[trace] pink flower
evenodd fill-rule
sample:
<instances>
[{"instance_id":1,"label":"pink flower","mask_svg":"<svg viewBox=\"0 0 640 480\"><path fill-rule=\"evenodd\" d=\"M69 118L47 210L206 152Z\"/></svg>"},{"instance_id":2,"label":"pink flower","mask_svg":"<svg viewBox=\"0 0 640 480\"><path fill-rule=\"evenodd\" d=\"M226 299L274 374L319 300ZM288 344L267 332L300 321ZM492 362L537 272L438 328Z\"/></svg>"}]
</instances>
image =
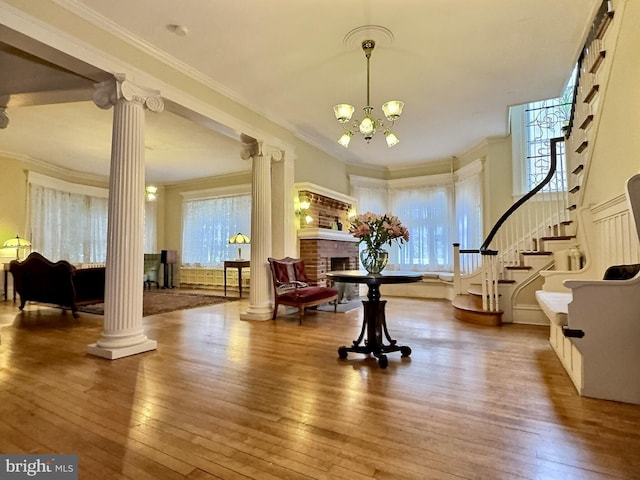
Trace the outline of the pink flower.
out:
<instances>
[{"instance_id":1,"label":"pink flower","mask_svg":"<svg viewBox=\"0 0 640 480\"><path fill-rule=\"evenodd\" d=\"M378 249L385 243L391 245L394 240L400 244L409 241L409 231L400 221L397 216L389 214L380 215L370 212L366 212L357 216L350 224L349 231L354 237L365 243L369 248Z\"/></svg>"}]
</instances>

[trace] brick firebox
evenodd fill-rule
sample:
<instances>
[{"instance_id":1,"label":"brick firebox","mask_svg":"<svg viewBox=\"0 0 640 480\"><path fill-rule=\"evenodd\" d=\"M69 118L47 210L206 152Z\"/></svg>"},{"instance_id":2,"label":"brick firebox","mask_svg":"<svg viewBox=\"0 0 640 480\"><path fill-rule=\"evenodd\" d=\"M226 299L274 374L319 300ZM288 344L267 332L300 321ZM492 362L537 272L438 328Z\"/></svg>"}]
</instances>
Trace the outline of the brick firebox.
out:
<instances>
[{"instance_id":1,"label":"brick firebox","mask_svg":"<svg viewBox=\"0 0 640 480\"><path fill-rule=\"evenodd\" d=\"M319 229L313 233L309 231L305 232L305 238L300 238L300 258L304 260L307 274L312 278L317 279L319 283L326 285L327 278L326 273L331 270L332 260L340 266L334 269L359 269L358 250L358 246L357 242L353 237L346 233L333 231L322 232L323 229Z\"/></svg>"}]
</instances>

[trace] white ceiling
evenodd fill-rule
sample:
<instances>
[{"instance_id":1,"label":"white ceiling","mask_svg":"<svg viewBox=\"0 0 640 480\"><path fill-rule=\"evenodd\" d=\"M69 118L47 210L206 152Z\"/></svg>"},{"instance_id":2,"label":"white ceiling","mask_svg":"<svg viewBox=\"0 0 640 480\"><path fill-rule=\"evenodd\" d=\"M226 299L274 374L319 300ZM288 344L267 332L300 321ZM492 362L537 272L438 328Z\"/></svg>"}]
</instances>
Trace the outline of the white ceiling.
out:
<instances>
[{"instance_id":1,"label":"white ceiling","mask_svg":"<svg viewBox=\"0 0 640 480\"><path fill-rule=\"evenodd\" d=\"M592 15L600 0L348 0L325 0L321 2L298 0L109 0L55 0L62 5L150 51L206 75L225 94L293 131L297 136L345 162L394 168L445 159L463 154L486 138L508 134L508 106L560 95L577 56ZM0 133L0 150L56 163L77 171L108 175L111 111L102 111L88 101L45 105L8 106L10 125ZM216 134L168 111L158 115L147 115L147 181L163 183L247 170L249 166L239 158L239 140ZM401 143L389 150L380 134L368 144L356 134L348 151L335 143L342 130L333 115L332 105L345 102L356 106L355 118L359 118L366 99L366 61L359 42L369 36L378 42L371 59L371 101L381 118L380 105L390 99L404 100L406 109L394 129ZM349 31L368 24L387 28L392 35L382 35L377 27L345 39ZM178 36L167 25L185 25L188 35ZM46 132L46 143L33 140L38 136Z\"/></svg>"}]
</instances>

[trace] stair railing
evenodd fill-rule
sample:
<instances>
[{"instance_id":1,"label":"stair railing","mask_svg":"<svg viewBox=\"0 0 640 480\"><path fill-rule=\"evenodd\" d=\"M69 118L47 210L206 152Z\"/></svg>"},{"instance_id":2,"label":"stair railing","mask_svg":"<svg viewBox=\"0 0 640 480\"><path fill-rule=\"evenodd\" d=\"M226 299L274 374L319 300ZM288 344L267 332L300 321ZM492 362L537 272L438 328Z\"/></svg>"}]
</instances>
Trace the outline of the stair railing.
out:
<instances>
[{"instance_id":1,"label":"stair railing","mask_svg":"<svg viewBox=\"0 0 640 480\"><path fill-rule=\"evenodd\" d=\"M459 277L456 281L456 275L472 274L473 263L468 258L480 257L479 265L483 296L483 309L487 311L499 311L498 285L505 267L519 265L521 253L527 251L539 251L544 237L564 235L564 228L568 223L568 194L565 188L564 169L557 169L558 159L564 157L564 137L550 139L551 154L548 174L541 182L515 202L498 220L478 250L462 250L454 247L454 258L459 255L462 260L458 260L459 272L454 271L454 284L463 285ZM555 181L546 191L544 187L550 184Z\"/></svg>"}]
</instances>

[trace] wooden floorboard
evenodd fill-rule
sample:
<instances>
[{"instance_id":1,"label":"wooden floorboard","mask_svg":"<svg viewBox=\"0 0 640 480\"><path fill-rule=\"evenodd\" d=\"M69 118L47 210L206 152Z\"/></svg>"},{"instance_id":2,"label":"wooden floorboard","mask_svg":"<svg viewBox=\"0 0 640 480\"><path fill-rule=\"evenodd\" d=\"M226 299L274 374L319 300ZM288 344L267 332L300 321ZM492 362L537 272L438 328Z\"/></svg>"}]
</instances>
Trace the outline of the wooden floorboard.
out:
<instances>
[{"instance_id":1,"label":"wooden floorboard","mask_svg":"<svg viewBox=\"0 0 640 480\"><path fill-rule=\"evenodd\" d=\"M81 479L182 479L197 480L296 479L349 480L426 479L640 479L640 406L579 397L548 343L547 327L514 325L482 327L455 320L449 301L388 298L387 315L391 336L414 351L409 359L390 352L388 369L380 369L374 358L351 353L345 361L338 358L337 347L350 344L360 332L362 307L347 313L308 311L301 326L296 314L264 322L239 321L239 312L247 308L247 300L157 315L143 319L146 335L158 342L158 350L112 361L87 355L87 345L100 338L102 317L84 313L77 319L56 309L31 305L21 314L13 302L0 302L0 453L78 453Z\"/></svg>"}]
</instances>

